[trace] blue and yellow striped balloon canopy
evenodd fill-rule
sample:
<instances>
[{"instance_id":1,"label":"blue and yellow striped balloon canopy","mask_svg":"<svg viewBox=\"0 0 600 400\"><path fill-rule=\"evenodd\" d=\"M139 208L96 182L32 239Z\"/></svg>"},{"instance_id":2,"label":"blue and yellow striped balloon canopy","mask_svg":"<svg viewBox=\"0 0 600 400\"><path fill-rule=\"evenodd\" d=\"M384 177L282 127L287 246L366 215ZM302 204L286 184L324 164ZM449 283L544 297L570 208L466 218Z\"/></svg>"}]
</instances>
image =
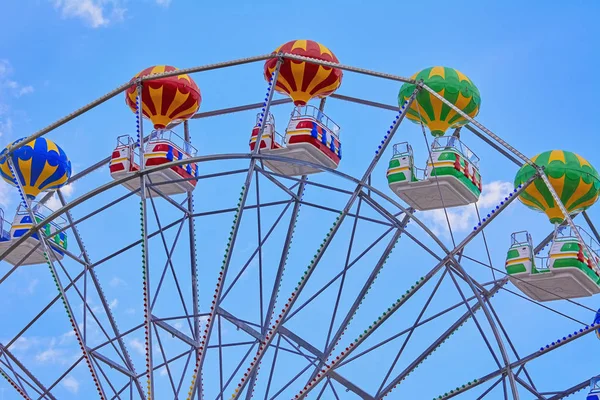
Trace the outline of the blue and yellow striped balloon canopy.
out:
<instances>
[{"instance_id":1,"label":"blue and yellow striped balloon canopy","mask_svg":"<svg viewBox=\"0 0 600 400\"><path fill-rule=\"evenodd\" d=\"M40 192L56 190L66 184L71 175L71 163L63 149L48 139L41 137L30 142L8 155L11 148L16 144L24 140L25 138L18 139L3 150L0 154L0 173L3 179L13 186L17 186L15 178L20 182L26 196L30 199L34 199ZM14 172L9 164L8 159L13 163Z\"/></svg>"}]
</instances>

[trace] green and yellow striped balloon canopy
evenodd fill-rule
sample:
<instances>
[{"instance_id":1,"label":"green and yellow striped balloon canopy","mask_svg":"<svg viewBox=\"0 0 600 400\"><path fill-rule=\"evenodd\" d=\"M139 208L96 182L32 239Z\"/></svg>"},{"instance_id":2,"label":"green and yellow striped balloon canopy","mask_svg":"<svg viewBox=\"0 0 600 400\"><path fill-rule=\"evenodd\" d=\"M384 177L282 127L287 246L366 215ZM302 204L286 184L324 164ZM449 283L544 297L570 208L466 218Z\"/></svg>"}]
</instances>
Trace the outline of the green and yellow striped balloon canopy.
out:
<instances>
[{"instance_id":1,"label":"green and yellow striped balloon canopy","mask_svg":"<svg viewBox=\"0 0 600 400\"><path fill-rule=\"evenodd\" d=\"M537 155L530 160L543 168L550 182L568 212L572 216L592 206L598 199L600 192L600 176L594 167L582 157L574 153L561 150L550 150ZM545 213L553 224L561 223L565 218L542 179L538 178L523 191L519 197L522 203L531 208ZM514 184L515 188L529 180L536 172L535 168L526 163L517 173Z\"/></svg>"},{"instance_id":2,"label":"green and yellow striped balloon canopy","mask_svg":"<svg viewBox=\"0 0 600 400\"><path fill-rule=\"evenodd\" d=\"M479 113L481 100L479 91L469 78L457 70L446 67L437 66L424 69L410 78L416 81L423 80L424 84L431 88L466 114L473 118ZM424 123L435 137L442 136L450 128L457 128L466 124L468 120L426 90L421 90L417 95L406 115L411 120L416 123ZM416 84L406 83L400 89L398 100L400 107L409 99L416 87Z\"/></svg>"}]
</instances>

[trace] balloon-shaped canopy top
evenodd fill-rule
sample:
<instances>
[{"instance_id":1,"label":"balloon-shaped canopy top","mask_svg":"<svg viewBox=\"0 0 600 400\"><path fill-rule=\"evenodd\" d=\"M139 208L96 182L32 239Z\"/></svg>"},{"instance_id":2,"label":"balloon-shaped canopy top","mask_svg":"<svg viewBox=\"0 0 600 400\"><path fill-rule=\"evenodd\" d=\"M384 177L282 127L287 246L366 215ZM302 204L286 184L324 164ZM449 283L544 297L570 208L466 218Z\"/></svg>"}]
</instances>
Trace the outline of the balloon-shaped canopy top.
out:
<instances>
[{"instance_id":1,"label":"balloon-shaped canopy top","mask_svg":"<svg viewBox=\"0 0 600 400\"><path fill-rule=\"evenodd\" d=\"M301 61L285 59L281 66L278 78L275 86L275 90L292 98L296 106L306 105L310 99L317 97L322 98L330 95L336 91L341 84L343 74L341 69L322 66ZM309 40L294 40L284 44L275 50L273 54L281 52L337 63L339 62L335 55L326 47L319 43ZM264 68L264 74L266 81L270 80L277 64L277 58L273 58L266 61Z\"/></svg>"},{"instance_id":2,"label":"balloon-shaped canopy top","mask_svg":"<svg viewBox=\"0 0 600 400\"><path fill-rule=\"evenodd\" d=\"M479 112L481 101L479 90L470 79L456 69L445 67L437 66L424 69L410 78L417 81L423 80L423 83L432 89L473 119ZM421 122L428 127L432 135L436 137L441 136L450 128L457 128L466 124L469 121L432 94L423 89L417 95L406 115L411 120L417 123ZM402 106L411 96L417 85L410 83L405 83L400 90L398 98L399 105Z\"/></svg>"},{"instance_id":3,"label":"balloon-shaped canopy top","mask_svg":"<svg viewBox=\"0 0 600 400\"><path fill-rule=\"evenodd\" d=\"M200 106L201 100L201 94L199 88L190 76L186 74L160 78L143 82L142 99L143 106L142 110L144 116L152 121L155 129L165 129L171 122L180 122L190 118L196 113ZM167 72L177 71L176 67L161 65L146 68L131 79L132 84L140 77ZM133 84L126 92L126 103L133 112L137 112L136 102L137 98L137 85Z\"/></svg>"},{"instance_id":4,"label":"balloon-shaped canopy top","mask_svg":"<svg viewBox=\"0 0 600 400\"><path fill-rule=\"evenodd\" d=\"M56 190L66 184L71 175L71 163L62 149L51 140L41 137L26 144L13 152L7 157L8 151L16 144L24 140L25 138L18 139L0 153L0 173L5 181L12 185L17 186L14 176L22 186L26 196L30 199L34 199L40 192ZM8 158L12 163L14 170L9 166Z\"/></svg>"},{"instance_id":5,"label":"balloon-shaped canopy top","mask_svg":"<svg viewBox=\"0 0 600 400\"><path fill-rule=\"evenodd\" d=\"M550 182L568 212L572 216L592 206L598 199L600 192L600 176L594 167L586 160L575 153L559 150L550 150L537 155L530 160L543 168ZM563 215L547 187L541 178L537 178L518 196L521 202L532 209L543 212L547 215L551 223L561 223L564 219ZM516 187L528 181L536 172L535 168L527 163L518 171L514 182Z\"/></svg>"}]
</instances>

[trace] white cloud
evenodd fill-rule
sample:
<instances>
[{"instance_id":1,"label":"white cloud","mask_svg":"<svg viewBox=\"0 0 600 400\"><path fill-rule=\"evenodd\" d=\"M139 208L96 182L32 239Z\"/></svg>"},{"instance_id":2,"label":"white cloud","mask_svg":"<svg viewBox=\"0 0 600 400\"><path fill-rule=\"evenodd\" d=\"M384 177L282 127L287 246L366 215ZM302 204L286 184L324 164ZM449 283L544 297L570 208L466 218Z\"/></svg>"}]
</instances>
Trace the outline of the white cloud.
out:
<instances>
[{"instance_id":1,"label":"white cloud","mask_svg":"<svg viewBox=\"0 0 600 400\"><path fill-rule=\"evenodd\" d=\"M126 285L126 282L122 279L118 277L114 276L109 283L110 286L113 287L117 287Z\"/></svg>"},{"instance_id":2,"label":"white cloud","mask_svg":"<svg viewBox=\"0 0 600 400\"><path fill-rule=\"evenodd\" d=\"M179 321L175 322L173 326L177 329L180 330L183 328L183 324Z\"/></svg>"},{"instance_id":3,"label":"white cloud","mask_svg":"<svg viewBox=\"0 0 600 400\"><path fill-rule=\"evenodd\" d=\"M1 79L7 76L12 73L12 69L11 64L7 61L9 60L1 59L0 60L0 79Z\"/></svg>"},{"instance_id":4,"label":"white cloud","mask_svg":"<svg viewBox=\"0 0 600 400\"><path fill-rule=\"evenodd\" d=\"M25 292L30 295L34 293L35 291L35 289L39 283L39 279L32 279L29 283L27 287Z\"/></svg>"},{"instance_id":5,"label":"white cloud","mask_svg":"<svg viewBox=\"0 0 600 400\"><path fill-rule=\"evenodd\" d=\"M62 349L57 349L55 346L57 341L56 338L52 338L46 349L36 354L35 359L38 363L43 364L60 364L65 365L70 362L66 356L66 351Z\"/></svg>"},{"instance_id":6,"label":"white cloud","mask_svg":"<svg viewBox=\"0 0 600 400\"><path fill-rule=\"evenodd\" d=\"M118 298L117 300L116 298L112 300L109 304L110 309L113 310L118 306Z\"/></svg>"},{"instance_id":7,"label":"white cloud","mask_svg":"<svg viewBox=\"0 0 600 400\"><path fill-rule=\"evenodd\" d=\"M0 179L0 206L5 212L5 218L8 218L9 222L10 222L11 217L6 214L7 207L12 204L13 198L16 194L16 189L4 181L5 180Z\"/></svg>"},{"instance_id":8,"label":"white cloud","mask_svg":"<svg viewBox=\"0 0 600 400\"><path fill-rule=\"evenodd\" d=\"M59 199L56 195L54 195L48 199L44 204L47 207L52 211L55 211L61 208L62 207L61 203Z\"/></svg>"},{"instance_id":9,"label":"white cloud","mask_svg":"<svg viewBox=\"0 0 600 400\"><path fill-rule=\"evenodd\" d=\"M97 28L106 26L113 22L118 22L123 20L126 9L121 7L119 0L54 0L54 7L60 11L63 18L78 18L83 20L87 24L93 28Z\"/></svg>"},{"instance_id":10,"label":"white cloud","mask_svg":"<svg viewBox=\"0 0 600 400\"><path fill-rule=\"evenodd\" d=\"M0 89L8 89L8 92L12 93L12 95L16 97L20 97L24 95L29 94L34 92L34 87L30 85L24 85L10 78L13 74L14 71L9 61L5 59L0 59ZM6 109L8 105L3 105L2 108Z\"/></svg>"},{"instance_id":11,"label":"white cloud","mask_svg":"<svg viewBox=\"0 0 600 400\"><path fill-rule=\"evenodd\" d=\"M130 346L135 350L141 355L145 355L145 347L144 343L140 340L136 338L134 338L129 341Z\"/></svg>"},{"instance_id":12,"label":"white cloud","mask_svg":"<svg viewBox=\"0 0 600 400\"><path fill-rule=\"evenodd\" d=\"M62 335L60 338L59 344L61 345L69 342L75 338L75 332L74 330L70 330Z\"/></svg>"},{"instance_id":13,"label":"white cloud","mask_svg":"<svg viewBox=\"0 0 600 400\"><path fill-rule=\"evenodd\" d=\"M55 337L49 336L24 336L20 337L11 345L10 350L21 358L38 364L51 365L69 365L82 355L77 345L74 332L71 331Z\"/></svg>"},{"instance_id":14,"label":"white cloud","mask_svg":"<svg viewBox=\"0 0 600 400\"><path fill-rule=\"evenodd\" d=\"M134 315L136 311L135 310L134 308L127 308L125 311L126 314L130 315Z\"/></svg>"},{"instance_id":15,"label":"white cloud","mask_svg":"<svg viewBox=\"0 0 600 400\"><path fill-rule=\"evenodd\" d=\"M53 361L57 360L60 355L60 351L53 348L50 348L46 350L37 354L36 357L36 361L43 363L50 361L52 362Z\"/></svg>"},{"instance_id":16,"label":"white cloud","mask_svg":"<svg viewBox=\"0 0 600 400\"><path fill-rule=\"evenodd\" d=\"M484 184L483 187L482 193L478 202L478 206L481 208L489 208L494 207L500 203L508 194L514 190L514 185L510 182L499 181L495 181L488 184Z\"/></svg>"},{"instance_id":17,"label":"white cloud","mask_svg":"<svg viewBox=\"0 0 600 400\"><path fill-rule=\"evenodd\" d=\"M9 117L5 117L7 118L0 119L0 137L2 136L6 136L10 137L12 135L13 129L13 123L11 118Z\"/></svg>"},{"instance_id":18,"label":"white cloud","mask_svg":"<svg viewBox=\"0 0 600 400\"><path fill-rule=\"evenodd\" d=\"M13 352L21 352L26 351L37 344L38 340L35 338L31 338L23 336L21 336L10 346L10 350Z\"/></svg>"},{"instance_id":19,"label":"white cloud","mask_svg":"<svg viewBox=\"0 0 600 400\"><path fill-rule=\"evenodd\" d=\"M161 377L167 376L168 374L168 372L166 368L164 367L160 369L160 373L159 373Z\"/></svg>"},{"instance_id":20,"label":"white cloud","mask_svg":"<svg viewBox=\"0 0 600 400\"><path fill-rule=\"evenodd\" d=\"M67 198L71 197L73 195L75 188L73 183L72 183L62 187L60 190L63 195ZM74 171L71 172L74 173Z\"/></svg>"},{"instance_id":21,"label":"white cloud","mask_svg":"<svg viewBox=\"0 0 600 400\"><path fill-rule=\"evenodd\" d=\"M34 90L33 86L29 85L24 86L12 78L13 73L14 71L9 61L5 59L0 59L0 137L3 137L3 142L10 141L14 138L12 138L14 128L15 118L24 112L12 112L10 102L7 102L11 94L14 97L20 97L32 93ZM0 199L2 199L4 194L3 189L5 188L0 187ZM17 118L17 123L20 118Z\"/></svg>"},{"instance_id":22,"label":"white cloud","mask_svg":"<svg viewBox=\"0 0 600 400\"><path fill-rule=\"evenodd\" d=\"M57 194L53 194L44 204L48 208L53 211L59 210L62 206ZM73 194L75 189L72 183L59 188L61 192L66 199L70 198Z\"/></svg>"},{"instance_id":23,"label":"white cloud","mask_svg":"<svg viewBox=\"0 0 600 400\"><path fill-rule=\"evenodd\" d=\"M477 204L482 219L486 213L500 203L513 189L513 184L509 182L499 181L495 181L482 185L482 192ZM447 209L448 218L453 232L462 232L469 231L478 223L476 208L473 204L466 206ZM425 221L429 222L430 229L437 235L448 235L448 224L446 220L446 214L442 208L437 210L427 211L422 213Z\"/></svg>"},{"instance_id":24,"label":"white cloud","mask_svg":"<svg viewBox=\"0 0 600 400\"><path fill-rule=\"evenodd\" d=\"M34 92L34 90L33 86L29 85L21 87L20 87L17 94L17 97L20 97L24 95L29 94Z\"/></svg>"},{"instance_id":25,"label":"white cloud","mask_svg":"<svg viewBox=\"0 0 600 400\"><path fill-rule=\"evenodd\" d=\"M165 7L169 7L169 4L170 6L172 0L156 0L156 3L161 6Z\"/></svg>"},{"instance_id":26,"label":"white cloud","mask_svg":"<svg viewBox=\"0 0 600 400\"><path fill-rule=\"evenodd\" d=\"M72 393L78 393L79 387L80 386L79 381L74 378L73 376L69 375L63 379L61 383L66 389Z\"/></svg>"}]
</instances>

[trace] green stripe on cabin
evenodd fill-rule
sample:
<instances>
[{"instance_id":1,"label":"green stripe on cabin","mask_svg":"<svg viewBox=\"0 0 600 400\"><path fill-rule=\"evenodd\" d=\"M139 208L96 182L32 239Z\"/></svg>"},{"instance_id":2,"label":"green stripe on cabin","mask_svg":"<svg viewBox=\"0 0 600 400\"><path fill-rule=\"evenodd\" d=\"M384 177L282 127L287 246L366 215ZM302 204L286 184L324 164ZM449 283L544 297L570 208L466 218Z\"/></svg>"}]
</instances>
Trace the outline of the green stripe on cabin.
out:
<instances>
[{"instance_id":1,"label":"green stripe on cabin","mask_svg":"<svg viewBox=\"0 0 600 400\"><path fill-rule=\"evenodd\" d=\"M477 186L475 186L471 180L465 177L465 175L461 172L452 167L439 167L432 169L430 176L434 177L435 176L454 176L462 183L472 192L477 196L479 196L481 192Z\"/></svg>"}]
</instances>

